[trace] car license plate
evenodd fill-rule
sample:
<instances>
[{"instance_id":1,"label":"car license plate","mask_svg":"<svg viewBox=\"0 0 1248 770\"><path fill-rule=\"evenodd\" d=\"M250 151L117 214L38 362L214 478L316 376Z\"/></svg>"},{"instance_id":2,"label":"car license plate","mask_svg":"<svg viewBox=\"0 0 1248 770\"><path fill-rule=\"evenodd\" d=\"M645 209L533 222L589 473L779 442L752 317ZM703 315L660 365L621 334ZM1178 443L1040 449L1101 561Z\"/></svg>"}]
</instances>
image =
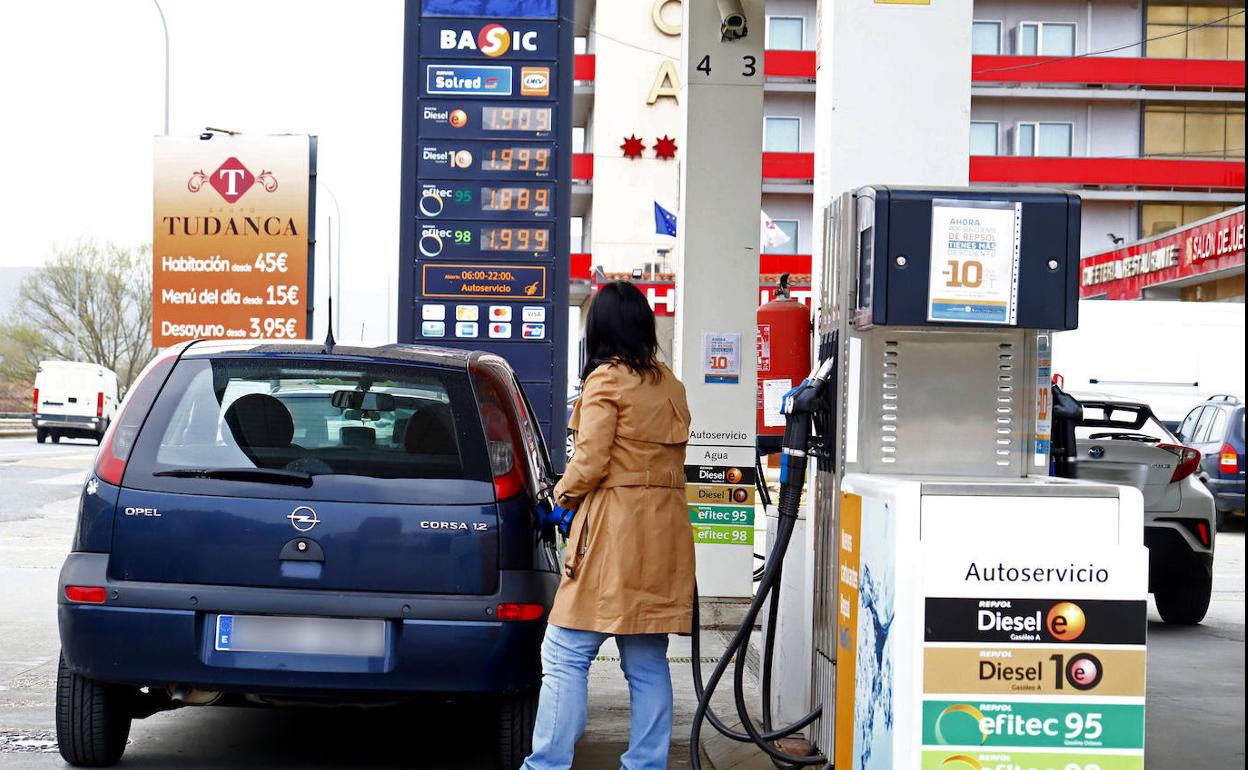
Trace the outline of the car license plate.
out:
<instances>
[{"instance_id":1,"label":"car license plate","mask_svg":"<svg viewBox=\"0 0 1248 770\"><path fill-rule=\"evenodd\" d=\"M278 616L217 615L214 648L219 651L240 652L259 652L379 657L385 655L386 641L386 625L384 620Z\"/></svg>"}]
</instances>

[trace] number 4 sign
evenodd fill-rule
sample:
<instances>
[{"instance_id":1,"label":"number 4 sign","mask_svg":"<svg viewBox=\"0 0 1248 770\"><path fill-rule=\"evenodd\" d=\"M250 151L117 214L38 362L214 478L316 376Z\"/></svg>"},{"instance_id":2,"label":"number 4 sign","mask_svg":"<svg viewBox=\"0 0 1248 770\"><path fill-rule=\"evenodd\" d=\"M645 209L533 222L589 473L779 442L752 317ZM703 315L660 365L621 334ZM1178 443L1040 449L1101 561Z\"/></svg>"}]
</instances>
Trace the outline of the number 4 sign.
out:
<instances>
[{"instance_id":1,"label":"number 4 sign","mask_svg":"<svg viewBox=\"0 0 1248 770\"><path fill-rule=\"evenodd\" d=\"M703 332L702 355L704 383L735 384L739 382L740 368L741 334L733 332Z\"/></svg>"}]
</instances>

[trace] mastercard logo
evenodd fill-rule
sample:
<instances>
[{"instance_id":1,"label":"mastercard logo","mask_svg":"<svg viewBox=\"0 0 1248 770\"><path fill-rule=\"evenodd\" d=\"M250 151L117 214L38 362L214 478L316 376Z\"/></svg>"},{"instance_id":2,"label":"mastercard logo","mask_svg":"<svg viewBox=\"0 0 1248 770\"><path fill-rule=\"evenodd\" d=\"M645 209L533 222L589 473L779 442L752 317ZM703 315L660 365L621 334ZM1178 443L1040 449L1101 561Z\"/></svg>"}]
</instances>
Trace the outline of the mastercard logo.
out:
<instances>
[{"instance_id":1,"label":"mastercard logo","mask_svg":"<svg viewBox=\"0 0 1248 770\"><path fill-rule=\"evenodd\" d=\"M1066 642L1075 641L1085 632L1087 620L1086 615L1080 606L1072 602L1066 601L1054 605L1048 612L1046 618L1046 629L1057 640Z\"/></svg>"},{"instance_id":2,"label":"mastercard logo","mask_svg":"<svg viewBox=\"0 0 1248 770\"><path fill-rule=\"evenodd\" d=\"M511 47L511 36L507 29L498 24L487 24L478 32L477 47L481 54L491 57L499 57L506 53Z\"/></svg>"}]
</instances>

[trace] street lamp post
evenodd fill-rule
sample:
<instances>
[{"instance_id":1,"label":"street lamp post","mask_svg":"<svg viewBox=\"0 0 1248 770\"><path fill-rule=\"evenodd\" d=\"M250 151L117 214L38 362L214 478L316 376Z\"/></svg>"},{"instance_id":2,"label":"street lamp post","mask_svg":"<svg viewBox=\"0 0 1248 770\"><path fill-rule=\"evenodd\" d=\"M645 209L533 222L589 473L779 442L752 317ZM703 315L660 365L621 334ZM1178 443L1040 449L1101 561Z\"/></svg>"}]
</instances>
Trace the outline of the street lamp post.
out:
<instances>
[{"instance_id":1,"label":"street lamp post","mask_svg":"<svg viewBox=\"0 0 1248 770\"><path fill-rule=\"evenodd\" d=\"M165 64L164 73L165 77L164 90L164 135L169 136L169 106L170 84L170 45L168 29L165 16L162 8L158 0L153 0L161 19L165 43Z\"/></svg>"}]
</instances>

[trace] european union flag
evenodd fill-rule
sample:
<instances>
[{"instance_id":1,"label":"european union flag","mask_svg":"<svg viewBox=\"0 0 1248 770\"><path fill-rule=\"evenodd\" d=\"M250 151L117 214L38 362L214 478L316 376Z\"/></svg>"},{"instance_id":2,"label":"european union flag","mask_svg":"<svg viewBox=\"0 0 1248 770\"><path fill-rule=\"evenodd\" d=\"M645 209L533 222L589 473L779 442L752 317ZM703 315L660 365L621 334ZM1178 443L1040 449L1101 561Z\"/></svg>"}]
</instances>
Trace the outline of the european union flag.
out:
<instances>
[{"instance_id":1,"label":"european union flag","mask_svg":"<svg viewBox=\"0 0 1248 770\"><path fill-rule=\"evenodd\" d=\"M654 204L655 232L658 234L663 234L675 237L677 232L676 216L659 205L656 200Z\"/></svg>"}]
</instances>

